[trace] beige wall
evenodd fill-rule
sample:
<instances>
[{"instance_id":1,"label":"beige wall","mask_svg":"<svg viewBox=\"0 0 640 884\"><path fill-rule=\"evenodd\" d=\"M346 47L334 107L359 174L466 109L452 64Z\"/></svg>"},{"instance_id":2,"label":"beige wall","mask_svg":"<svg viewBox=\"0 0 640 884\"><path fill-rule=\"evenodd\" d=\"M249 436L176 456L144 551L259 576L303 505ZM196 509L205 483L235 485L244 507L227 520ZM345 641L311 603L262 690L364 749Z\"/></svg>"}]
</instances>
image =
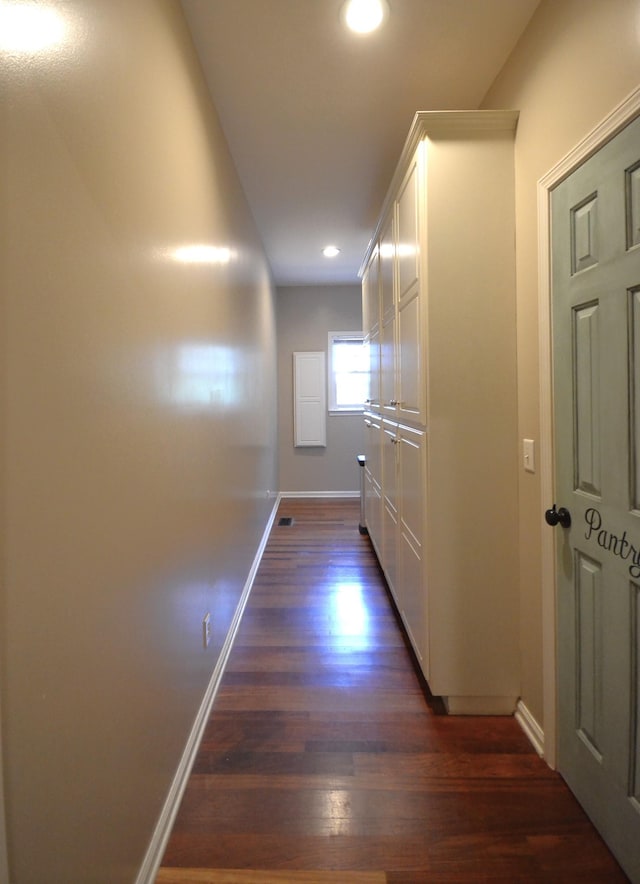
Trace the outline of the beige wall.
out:
<instances>
[{"instance_id":1,"label":"beige wall","mask_svg":"<svg viewBox=\"0 0 640 884\"><path fill-rule=\"evenodd\" d=\"M483 102L483 108L519 108L520 116L516 141L516 198L519 438L533 438L539 444L537 245L536 182L573 148L602 118L640 83L640 0L543 0L512 56ZM543 527L539 477L520 470L519 486L520 579L521 588L522 699L539 723L543 726L540 538Z\"/></svg>"},{"instance_id":2,"label":"beige wall","mask_svg":"<svg viewBox=\"0 0 640 884\"><path fill-rule=\"evenodd\" d=\"M132 882L139 867L232 618L272 506L266 493L277 488L275 317L270 273L195 59L179 4L170 0L87 0L46 4L65 12L71 43L39 57L4 59L2 74L0 284L2 319L2 712L8 840L12 879L17 884L76 884ZM192 242L231 248L231 262L217 266L178 263L169 250ZM213 644L203 650L201 620L208 610L213 618Z\"/></svg>"},{"instance_id":3,"label":"beige wall","mask_svg":"<svg viewBox=\"0 0 640 884\"><path fill-rule=\"evenodd\" d=\"M284 287L278 289L277 301L278 371L278 424L280 491L285 492L358 492L360 479L355 455L362 453L364 438L362 415L327 415L327 448L295 448L293 444L293 397L292 354L296 351L327 351L328 331L362 331L362 306L360 285L353 286Z\"/></svg>"}]
</instances>

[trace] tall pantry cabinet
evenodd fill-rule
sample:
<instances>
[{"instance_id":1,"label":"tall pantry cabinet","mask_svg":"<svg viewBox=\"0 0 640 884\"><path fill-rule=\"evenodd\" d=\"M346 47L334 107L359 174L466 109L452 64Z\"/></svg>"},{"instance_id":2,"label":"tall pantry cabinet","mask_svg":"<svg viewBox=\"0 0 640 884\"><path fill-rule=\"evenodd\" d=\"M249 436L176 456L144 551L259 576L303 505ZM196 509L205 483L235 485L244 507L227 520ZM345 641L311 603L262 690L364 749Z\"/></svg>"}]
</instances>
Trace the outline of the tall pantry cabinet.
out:
<instances>
[{"instance_id":1,"label":"tall pantry cabinet","mask_svg":"<svg viewBox=\"0 0 640 884\"><path fill-rule=\"evenodd\" d=\"M362 269L364 333L370 356L370 391L365 416L365 514L370 537L419 662L432 692L443 697L450 714L496 714L513 712L519 693L519 627L517 537L517 422L513 141L517 122L516 111L423 112L415 116Z\"/></svg>"}]
</instances>

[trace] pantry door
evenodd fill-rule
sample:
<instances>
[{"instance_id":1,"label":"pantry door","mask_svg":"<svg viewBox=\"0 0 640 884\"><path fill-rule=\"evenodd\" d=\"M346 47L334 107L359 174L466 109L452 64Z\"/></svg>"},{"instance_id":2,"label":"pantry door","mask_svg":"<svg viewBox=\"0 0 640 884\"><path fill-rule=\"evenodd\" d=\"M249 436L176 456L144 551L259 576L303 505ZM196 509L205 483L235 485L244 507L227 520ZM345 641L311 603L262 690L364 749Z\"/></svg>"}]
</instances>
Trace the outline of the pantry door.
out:
<instances>
[{"instance_id":1,"label":"pantry door","mask_svg":"<svg viewBox=\"0 0 640 884\"><path fill-rule=\"evenodd\" d=\"M638 701L640 677L639 641L640 629L640 118L632 122L553 190L551 197L552 287L556 496L545 516L557 534L558 768L632 880L640 882L640 746Z\"/></svg>"}]
</instances>

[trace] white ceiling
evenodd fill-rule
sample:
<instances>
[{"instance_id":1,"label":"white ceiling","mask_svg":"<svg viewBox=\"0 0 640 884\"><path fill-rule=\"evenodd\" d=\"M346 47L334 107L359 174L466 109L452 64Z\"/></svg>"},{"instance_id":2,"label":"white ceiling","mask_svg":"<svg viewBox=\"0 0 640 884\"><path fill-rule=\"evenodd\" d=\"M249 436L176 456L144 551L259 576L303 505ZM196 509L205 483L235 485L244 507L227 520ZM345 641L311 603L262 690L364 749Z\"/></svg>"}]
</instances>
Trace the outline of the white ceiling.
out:
<instances>
[{"instance_id":1,"label":"white ceiling","mask_svg":"<svg viewBox=\"0 0 640 884\"><path fill-rule=\"evenodd\" d=\"M540 0L389 0L390 14L384 29L365 37L346 32L339 15L343 0L183 0L183 5L220 119L278 285L358 283L357 273L415 112L419 110L476 109L529 21ZM324 259L320 249L331 242L343 250L335 260Z\"/></svg>"}]
</instances>

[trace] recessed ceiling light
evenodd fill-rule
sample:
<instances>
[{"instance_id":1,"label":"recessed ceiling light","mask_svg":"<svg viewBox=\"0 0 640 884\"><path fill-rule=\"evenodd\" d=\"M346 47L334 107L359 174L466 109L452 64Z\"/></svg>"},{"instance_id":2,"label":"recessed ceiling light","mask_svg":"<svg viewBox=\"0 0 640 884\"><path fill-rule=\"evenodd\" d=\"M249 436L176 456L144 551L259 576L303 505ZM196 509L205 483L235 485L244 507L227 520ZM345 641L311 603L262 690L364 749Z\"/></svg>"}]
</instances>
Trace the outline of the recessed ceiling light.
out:
<instances>
[{"instance_id":1,"label":"recessed ceiling light","mask_svg":"<svg viewBox=\"0 0 640 884\"><path fill-rule=\"evenodd\" d=\"M383 22L388 12L388 8L386 0L347 0L343 8L343 13L344 19L348 27L353 31L360 34L364 34L369 33L377 29Z\"/></svg>"},{"instance_id":2,"label":"recessed ceiling light","mask_svg":"<svg viewBox=\"0 0 640 884\"><path fill-rule=\"evenodd\" d=\"M334 258L340 253L340 249L333 245L327 245L323 250L323 255L328 258Z\"/></svg>"}]
</instances>

